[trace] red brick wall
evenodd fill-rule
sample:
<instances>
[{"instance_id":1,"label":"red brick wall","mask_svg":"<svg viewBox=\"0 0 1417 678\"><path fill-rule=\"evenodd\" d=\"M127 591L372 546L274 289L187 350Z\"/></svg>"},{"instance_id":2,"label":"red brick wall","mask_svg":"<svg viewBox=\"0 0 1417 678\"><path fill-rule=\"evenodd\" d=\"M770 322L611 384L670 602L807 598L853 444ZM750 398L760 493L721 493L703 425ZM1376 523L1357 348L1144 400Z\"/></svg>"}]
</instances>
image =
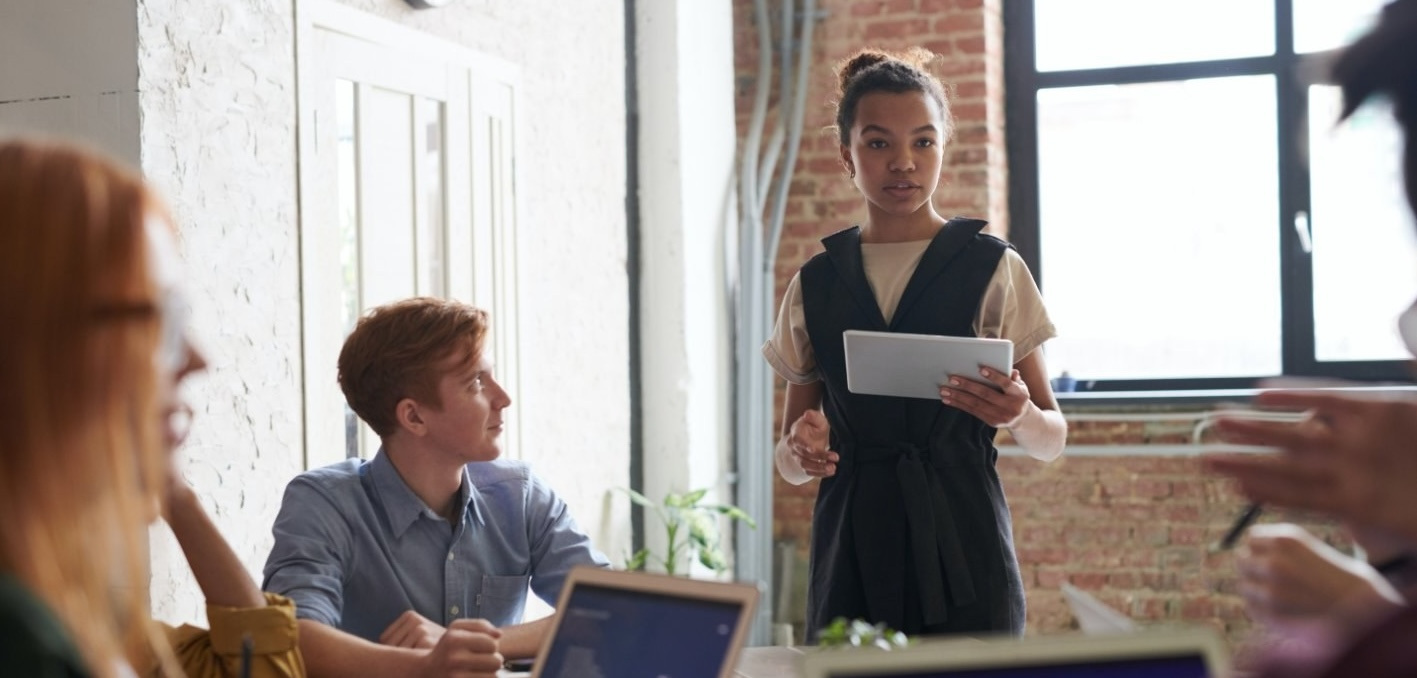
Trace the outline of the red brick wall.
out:
<instances>
[{"instance_id":1,"label":"red brick wall","mask_svg":"<svg viewBox=\"0 0 1417 678\"><path fill-rule=\"evenodd\" d=\"M1005 457L998 463L1014 514L1016 544L1028 593L1030 633L1055 632L1076 627L1058 589L1067 580L1143 621L1214 623L1236 641L1251 627L1237 596L1231 556L1209 554L1207 546L1222 534L1243 503L1221 480L1202 474L1195 456L1106 456L1071 456L1047 465L1022 457ZM835 64L863 46L902 49L919 44L942 56L936 70L951 92L957 133L948 148L944 187L936 193L936 206L943 214L987 217L994 233L1007 237L1007 174L1004 129L1001 0L821 0L828 15L818 27L813 48L807 113L776 271L778 291L805 260L820 251L819 238L859 221L864 204L841 169L836 138L826 129L834 122ZM1172 445L1189 443L1192 423L1158 421L1073 422L1069 445ZM746 130L756 81L757 37L751 0L734 0L739 136ZM775 480L775 538L796 541L800 558L805 561L816 482L797 487ZM1331 527L1317 526L1325 538L1337 539ZM776 118L770 107L766 139Z\"/></svg>"}]
</instances>

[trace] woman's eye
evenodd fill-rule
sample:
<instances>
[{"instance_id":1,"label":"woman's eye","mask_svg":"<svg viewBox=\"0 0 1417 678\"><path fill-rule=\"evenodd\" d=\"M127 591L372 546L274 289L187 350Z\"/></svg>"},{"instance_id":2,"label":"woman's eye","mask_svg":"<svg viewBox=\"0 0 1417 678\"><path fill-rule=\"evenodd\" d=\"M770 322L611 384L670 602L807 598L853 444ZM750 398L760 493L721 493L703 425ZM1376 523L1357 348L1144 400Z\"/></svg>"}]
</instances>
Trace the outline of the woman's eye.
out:
<instances>
[{"instance_id":1,"label":"woman's eye","mask_svg":"<svg viewBox=\"0 0 1417 678\"><path fill-rule=\"evenodd\" d=\"M918 146L923 147L931 147L935 143L933 139L920 139L917 143Z\"/></svg>"},{"instance_id":2,"label":"woman's eye","mask_svg":"<svg viewBox=\"0 0 1417 678\"><path fill-rule=\"evenodd\" d=\"M876 139L878 140L871 140L867 142L868 148L877 149L885 148L887 143L883 140Z\"/></svg>"}]
</instances>

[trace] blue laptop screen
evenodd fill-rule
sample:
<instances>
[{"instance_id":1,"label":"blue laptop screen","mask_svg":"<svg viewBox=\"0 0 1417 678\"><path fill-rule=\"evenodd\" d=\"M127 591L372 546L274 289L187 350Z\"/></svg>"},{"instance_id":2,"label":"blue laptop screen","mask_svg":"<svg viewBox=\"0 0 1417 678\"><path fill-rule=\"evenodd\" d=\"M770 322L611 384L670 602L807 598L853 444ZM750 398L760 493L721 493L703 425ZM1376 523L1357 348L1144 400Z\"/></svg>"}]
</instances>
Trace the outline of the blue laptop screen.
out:
<instances>
[{"instance_id":1,"label":"blue laptop screen","mask_svg":"<svg viewBox=\"0 0 1417 678\"><path fill-rule=\"evenodd\" d=\"M921 670L909 669L897 672L882 672L878 671L834 673L832 678L1207 678L1209 674L1205 660L1201 655L1187 655L1125 659L1120 658L1042 665L1001 667Z\"/></svg>"},{"instance_id":2,"label":"blue laptop screen","mask_svg":"<svg viewBox=\"0 0 1417 678\"><path fill-rule=\"evenodd\" d=\"M581 583L576 585L563 607L561 618L540 675L546 678L718 678L725 663L742 608L738 602L713 601L603 587Z\"/></svg>"}]
</instances>

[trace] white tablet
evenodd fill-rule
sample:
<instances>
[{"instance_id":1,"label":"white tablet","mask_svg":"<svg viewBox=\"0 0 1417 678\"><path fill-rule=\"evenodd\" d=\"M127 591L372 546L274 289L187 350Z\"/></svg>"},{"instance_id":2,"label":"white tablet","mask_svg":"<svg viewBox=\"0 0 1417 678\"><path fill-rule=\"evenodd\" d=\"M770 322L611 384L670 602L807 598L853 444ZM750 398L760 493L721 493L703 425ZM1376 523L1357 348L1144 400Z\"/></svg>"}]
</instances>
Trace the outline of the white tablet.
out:
<instances>
[{"instance_id":1,"label":"white tablet","mask_svg":"<svg viewBox=\"0 0 1417 678\"><path fill-rule=\"evenodd\" d=\"M854 330L843 331L848 390L858 394L895 396L939 400L939 388L952 375L958 375L999 388L979 374L981 367L989 367L1005 375L1011 374L1013 362L1013 344L1010 340Z\"/></svg>"}]
</instances>

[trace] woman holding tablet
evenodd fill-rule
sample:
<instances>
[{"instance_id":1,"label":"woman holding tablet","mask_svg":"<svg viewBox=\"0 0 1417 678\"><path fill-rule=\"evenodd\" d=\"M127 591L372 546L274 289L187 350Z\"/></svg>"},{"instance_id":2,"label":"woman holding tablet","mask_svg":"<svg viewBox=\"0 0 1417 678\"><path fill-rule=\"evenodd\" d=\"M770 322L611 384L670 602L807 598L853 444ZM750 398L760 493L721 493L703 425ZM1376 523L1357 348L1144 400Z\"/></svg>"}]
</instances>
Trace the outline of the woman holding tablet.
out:
<instances>
[{"instance_id":1,"label":"woman holding tablet","mask_svg":"<svg viewBox=\"0 0 1417 678\"><path fill-rule=\"evenodd\" d=\"M924 66L934 55L919 49L900 55L864 50L840 66L837 124L842 162L866 202L866 221L822 240L827 250L805 264L787 287L775 330L763 350L766 359L788 383L782 433L774 454L778 471L794 485L822 477L814 515L807 618L809 640L837 616L880 622L910 634L1023 632L1024 594L1012 541L1010 516L996 471L995 431L1004 426L1033 457L1048 461L1062 454L1067 429L1050 388L1040 345L1056 334L1024 262L1006 242L981 233L982 220L942 218L932 204L953 124L942 85ZM842 332L850 329L1011 339L1016 363L1008 375L984 368L979 375L956 375L940 386L939 400L860 395L847 390ZM993 381L998 391L971 378Z\"/></svg>"}]
</instances>

